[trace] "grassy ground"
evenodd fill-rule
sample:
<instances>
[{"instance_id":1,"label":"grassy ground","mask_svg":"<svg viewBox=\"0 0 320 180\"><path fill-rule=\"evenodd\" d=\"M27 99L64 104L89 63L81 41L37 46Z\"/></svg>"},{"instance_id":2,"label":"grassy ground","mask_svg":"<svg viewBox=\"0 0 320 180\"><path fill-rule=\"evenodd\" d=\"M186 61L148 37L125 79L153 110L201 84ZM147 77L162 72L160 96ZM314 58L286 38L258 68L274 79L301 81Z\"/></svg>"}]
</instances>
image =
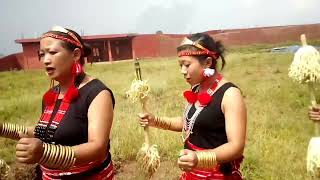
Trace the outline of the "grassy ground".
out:
<instances>
[{"instance_id":1,"label":"grassy ground","mask_svg":"<svg viewBox=\"0 0 320 180\"><path fill-rule=\"evenodd\" d=\"M225 77L239 86L244 95L248 111L248 120L247 143L244 156L245 160L242 167L243 174L248 179L307 179L305 163L308 142L313 133L313 124L307 120L308 92L306 86L294 83L287 77L287 71L293 55L286 54L254 53L256 49L254 48L246 52L233 50L226 58L227 64L223 73ZM116 98L115 114L112 135L111 150L118 169L117 179L140 179L134 161L136 154L142 143L143 139L142 128L138 127L136 114L140 111L140 106L131 103L125 98L125 93L134 77L133 63L129 61L109 64L101 64L87 65L86 69L89 74L98 78L113 90ZM40 113L41 101L41 96L48 86L49 82L42 71L5 72L0 73L0 122L10 122L31 125L36 123ZM141 61L142 77L149 80L152 90L149 103L149 109L157 115L177 116L182 114L185 101L182 96L182 91L189 88L180 74L177 59L173 58L161 58L163 59ZM151 129L151 142L157 144L163 162L161 168L153 179L177 179L180 172L175 165L178 152L182 148L182 144L179 133ZM1 138L0 143L0 158L10 163L14 163L14 142Z\"/></svg>"}]
</instances>

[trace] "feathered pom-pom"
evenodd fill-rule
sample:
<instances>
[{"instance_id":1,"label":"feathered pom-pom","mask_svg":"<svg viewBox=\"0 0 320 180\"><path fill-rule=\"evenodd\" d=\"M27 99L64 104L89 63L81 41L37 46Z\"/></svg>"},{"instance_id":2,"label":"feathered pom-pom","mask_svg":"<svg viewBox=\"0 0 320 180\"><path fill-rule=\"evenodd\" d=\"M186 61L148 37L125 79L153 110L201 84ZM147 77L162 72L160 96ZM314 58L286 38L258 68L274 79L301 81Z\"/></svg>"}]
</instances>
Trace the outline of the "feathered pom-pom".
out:
<instances>
[{"instance_id":1,"label":"feathered pom-pom","mask_svg":"<svg viewBox=\"0 0 320 180\"><path fill-rule=\"evenodd\" d=\"M188 102L188 103L192 104L196 102L197 100L197 94L195 92L188 90L190 91L185 91L183 94L183 95Z\"/></svg>"},{"instance_id":2,"label":"feathered pom-pom","mask_svg":"<svg viewBox=\"0 0 320 180\"><path fill-rule=\"evenodd\" d=\"M77 88L73 86L69 88L65 95L64 100L67 102L71 102L78 97L79 93Z\"/></svg>"},{"instance_id":3,"label":"feathered pom-pom","mask_svg":"<svg viewBox=\"0 0 320 180\"><path fill-rule=\"evenodd\" d=\"M207 93L200 93L198 96L198 100L200 104L200 106L207 106L208 104L212 99L212 97Z\"/></svg>"},{"instance_id":4,"label":"feathered pom-pom","mask_svg":"<svg viewBox=\"0 0 320 180\"><path fill-rule=\"evenodd\" d=\"M55 102L57 98L58 94L52 90L51 89L49 90L44 94L43 98L45 106L52 106Z\"/></svg>"}]
</instances>

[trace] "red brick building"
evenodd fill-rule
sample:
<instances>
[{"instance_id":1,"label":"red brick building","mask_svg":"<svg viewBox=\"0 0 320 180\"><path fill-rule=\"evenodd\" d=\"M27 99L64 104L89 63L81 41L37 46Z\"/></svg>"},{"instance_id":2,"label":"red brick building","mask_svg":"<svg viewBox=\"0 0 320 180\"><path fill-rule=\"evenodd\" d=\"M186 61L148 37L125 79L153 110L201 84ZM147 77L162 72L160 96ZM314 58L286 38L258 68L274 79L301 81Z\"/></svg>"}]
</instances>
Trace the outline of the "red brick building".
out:
<instances>
[{"instance_id":1,"label":"red brick building","mask_svg":"<svg viewBox=\"0 0 320 180\"><path fill-rule=\"evenodd\" d=\"M92 53L88 60L93 62L114 61L129 59L132 59L136 57L143 58L157 57L174 56L176 51L175 52L175 48L181 40L185 35L145 34L141 35L133 34L121 34L117 35L102 35L82 36L84 42L89 44L92 48ZM42 64L38 61L39 39L19 39L14 42L22 44L23 52L22 54L23 58L19 60L21 67L15 69L36 69L41 68ZM4 59L7 61L16 61L13 57ZM10 64L6 69L13 69ZM6 67L0 68L0 70ZM0 58L0 62L2 61Z\"/></svg>"},{"instance_id":2,"label":"red brick building","mask_svg":"<svg viewBox=\"0 0 320 180\"><path fill-rule=\"evenodd\" d=\"M182 40L187 34L114 34L112 35L102 35L82 36L85 42L91 45L93 52L89 60L93 62L114 61L128 59L132 59L136 57L142 58L163 57L176 56L176 48ZM308 39L320 39L320 24L312 24L310 25L299 25L287 26L267 27L244 29L219 30L207 31L208 34L221 41L227 46L273 43L279 43L291 41L299 41L300 34L305 33ZM22 44L23 49L23 53L11 55L0 59L0 71L14 69L36 69L41 67L41 63L39 62L37 53L39 49L39 39L19 39L14 42Z\"/></svg>"}]
</instances>

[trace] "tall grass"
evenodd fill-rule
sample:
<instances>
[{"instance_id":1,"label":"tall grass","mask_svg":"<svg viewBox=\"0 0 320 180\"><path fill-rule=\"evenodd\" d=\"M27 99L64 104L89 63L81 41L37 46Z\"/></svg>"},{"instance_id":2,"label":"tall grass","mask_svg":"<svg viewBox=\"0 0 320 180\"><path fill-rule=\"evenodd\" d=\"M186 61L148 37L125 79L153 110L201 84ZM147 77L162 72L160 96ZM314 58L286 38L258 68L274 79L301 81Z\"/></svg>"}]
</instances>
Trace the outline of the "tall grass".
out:
<instances>
[{"instance_id":1,"label":"tall grass","mask_svg":"<svg viewBox=\"0 0 320 180\"><path fill-rule=\"evenodd\" d=\"M242 53L234 51L226 57L227 64L223 73L225 77L235 83L242 91L247 105L248 117L247 143L244 155L245 159L242 168L244 175L247 179L307 179L305 167L305 161L308 142L313 133L313 127L311 122L307 120L307 107L309 103L307 87L294 83L287 77L287 70L293 57L289 54L253 53L254 52ZM111 149L114 160L125 163L134 160L137 152L144 140L142 130L138 125L136 115L142 108L137 104L131 104L126 97L125 93L134 77L133 62L120 62L120 63L87 65L86 69L89 74L100 79L113 90L116 98L115 114L111 138ZM0 73L0 121L31 125L36 123L40 113L41 101L41 96L48 86L49 82L42 71L8 72ZM142 79L148 79L152 89L149 102L149 110L157 115L178 116L182 115L185 101L182 96L182 92L189 87L184 81L180 74L177 59L173 58L163 58L154 60L141 60ZM172 166L176 163L178 151L183 148L180 133L151 129L151 142L158 145L162 160L170 161ZM14 142L0 138L0 157L10 163L14 162ZM162 174L163 179L176 179L179 172L176 168L168 167ZM126 179L120 175L118 179Z\"/></svg>"}]
</instances>

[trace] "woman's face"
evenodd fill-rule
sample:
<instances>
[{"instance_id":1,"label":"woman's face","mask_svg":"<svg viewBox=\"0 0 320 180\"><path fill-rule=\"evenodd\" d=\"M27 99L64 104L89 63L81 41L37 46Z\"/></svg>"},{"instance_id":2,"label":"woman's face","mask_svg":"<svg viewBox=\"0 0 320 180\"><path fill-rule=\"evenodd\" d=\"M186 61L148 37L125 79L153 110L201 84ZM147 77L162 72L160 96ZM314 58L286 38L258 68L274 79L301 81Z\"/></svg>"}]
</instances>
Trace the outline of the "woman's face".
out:
<instances>
[{"instance_id":1,"label":"woman's face","mask_svg":"<svg viewBox=\"0 0 320 180\"><path fill-rule=\"evenodd\" d=\"M181 68L181 72L183 75L186 81L192 86L193 86L200 83L203 79L203 75L202 74L205 65L200 64L199 60L192 56L182 56L180 57L179 58L179 64Z\"/></svg>"},{"instance_id":2,"label":"woman's face","mask_svg":"<svg viewBox=\"0 0 320 180\"><path fill-rule=\"evenodd\" d=\"M71 77L71 72L72 66L75 60L76 60L75 57L74 53L62 46L63 41L49 37L47 37L40 40L40 45L39 56L40 60L43 64L46 71L46 74L52 79L59 81L64 80Z\"/></svg>"}]
</instances>

